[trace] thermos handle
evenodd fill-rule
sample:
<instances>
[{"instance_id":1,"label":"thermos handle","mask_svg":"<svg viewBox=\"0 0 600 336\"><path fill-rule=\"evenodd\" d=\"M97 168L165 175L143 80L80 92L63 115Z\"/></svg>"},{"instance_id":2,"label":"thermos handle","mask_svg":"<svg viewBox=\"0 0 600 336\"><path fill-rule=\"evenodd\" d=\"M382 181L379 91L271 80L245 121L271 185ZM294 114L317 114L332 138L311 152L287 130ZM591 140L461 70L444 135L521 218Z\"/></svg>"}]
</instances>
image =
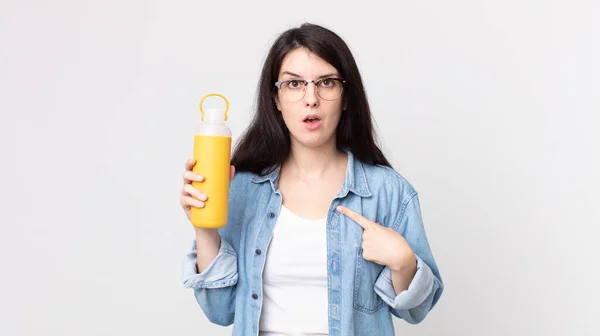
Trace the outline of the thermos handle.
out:
<instances>
[{"instance_id":1,"label":"thermos handle","mask_svg":"<svg viewBox=\"0 0 600 336\"><path fill-rule=\"evenodd\" d=\"M205 99L209 97L214 96L220 97L225 101L226 105L226 107L224 113L224 120L227 121L227 114L229 107L229 103L226 97L221 94L216 93L212 93L204 96L201 100L199 105L200 107L202 121L204 121L204 111L202 105Z\"/></svg>"}]
</instances>

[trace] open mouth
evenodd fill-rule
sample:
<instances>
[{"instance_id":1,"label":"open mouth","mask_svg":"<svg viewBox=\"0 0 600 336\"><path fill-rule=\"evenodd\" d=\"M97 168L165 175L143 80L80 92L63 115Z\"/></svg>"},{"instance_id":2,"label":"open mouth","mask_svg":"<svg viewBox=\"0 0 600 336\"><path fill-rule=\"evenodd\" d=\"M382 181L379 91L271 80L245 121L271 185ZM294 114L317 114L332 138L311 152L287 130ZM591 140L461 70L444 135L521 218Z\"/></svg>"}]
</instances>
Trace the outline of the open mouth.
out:
<instances>
[{"instance_id":1,"label":"open mouth","mask_svg":"<svg viewBox=\"0 0 600 336\"><path fill-rule=\"evenodd\" d=\"M303 121L306 123L312 124L317 122L321 120L320 119L318 116L314 115L308 115Z\"/></svg>"},{"instance_id":2,"label":"open mouth","mask_svg":"<svg viewBox=\"0 0 600 336\"><path fill-rule=\"evenodd\" d=\"M319 116L315 115L308 115L303 120L305 124L307 129L313 131L319 129L321 121Z\"/></svg>"}]
</instances>

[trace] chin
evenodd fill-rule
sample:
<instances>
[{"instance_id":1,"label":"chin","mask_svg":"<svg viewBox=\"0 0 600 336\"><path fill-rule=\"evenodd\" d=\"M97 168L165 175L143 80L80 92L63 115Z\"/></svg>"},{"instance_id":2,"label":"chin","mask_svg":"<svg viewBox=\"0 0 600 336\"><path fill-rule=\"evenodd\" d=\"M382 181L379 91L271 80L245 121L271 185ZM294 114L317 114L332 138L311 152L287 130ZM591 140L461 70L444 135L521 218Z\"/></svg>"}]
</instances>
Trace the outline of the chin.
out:
<instances>
[{"instance_id":1,"label":"chin","mask_svg":"<svg viewBox=\"0 0 600 336\"><path fill-rule=\"evenodd\" d=\"M335 141L335 137L320 138L322 137L295 137L297 144L304 147L313 149L314 148L319 148L327 145L333 141Z\"/></svg>"}]
</instances>

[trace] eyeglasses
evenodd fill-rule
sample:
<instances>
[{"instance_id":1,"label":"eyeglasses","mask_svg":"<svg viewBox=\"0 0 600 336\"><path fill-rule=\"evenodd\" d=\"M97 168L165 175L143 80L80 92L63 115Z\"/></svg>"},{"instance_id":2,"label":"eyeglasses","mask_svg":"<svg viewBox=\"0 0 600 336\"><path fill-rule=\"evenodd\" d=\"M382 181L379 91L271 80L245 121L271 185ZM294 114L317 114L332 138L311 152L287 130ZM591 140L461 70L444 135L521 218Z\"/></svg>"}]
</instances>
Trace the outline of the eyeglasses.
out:
<instances>
[{"instance_id":1,"label":"eyeglasses","mask_svg":"<svg viewBox=\"0 0 600 336\"><path fill-rule=\"evenodd\" d=\"M290 102L298 101L304 97L308 83L311 82L315 84L316 89L318 96L325 100L331 101L339 98L342 94L344 84L347 82L338 78L321 78L323 79L314 80L292 79L280 81L275 83L276 88L280 91L280 95L286 100Z\"/></svg>"}]
</instances>

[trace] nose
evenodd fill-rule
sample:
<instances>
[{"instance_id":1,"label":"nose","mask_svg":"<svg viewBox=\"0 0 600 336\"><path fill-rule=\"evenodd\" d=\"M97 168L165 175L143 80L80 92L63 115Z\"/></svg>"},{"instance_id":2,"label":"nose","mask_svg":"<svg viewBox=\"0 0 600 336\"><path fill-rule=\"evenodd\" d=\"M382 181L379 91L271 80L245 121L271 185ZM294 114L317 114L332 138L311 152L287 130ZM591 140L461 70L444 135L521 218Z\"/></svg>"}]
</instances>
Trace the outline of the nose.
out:
<instances>
[{"instance_id":1,"label":"nose","mask_svg":"<svg viewBox=\"0 0 600 336\"><path fill-rule=\"evenodd\" d=\"M304 98L304 102L307 107L314 106L318 106L319 102L319 98L317 92L317 88L315 84L311 82L310 81L307 85L305 90L306 90Z\"/></svg>"}]
</instances>

